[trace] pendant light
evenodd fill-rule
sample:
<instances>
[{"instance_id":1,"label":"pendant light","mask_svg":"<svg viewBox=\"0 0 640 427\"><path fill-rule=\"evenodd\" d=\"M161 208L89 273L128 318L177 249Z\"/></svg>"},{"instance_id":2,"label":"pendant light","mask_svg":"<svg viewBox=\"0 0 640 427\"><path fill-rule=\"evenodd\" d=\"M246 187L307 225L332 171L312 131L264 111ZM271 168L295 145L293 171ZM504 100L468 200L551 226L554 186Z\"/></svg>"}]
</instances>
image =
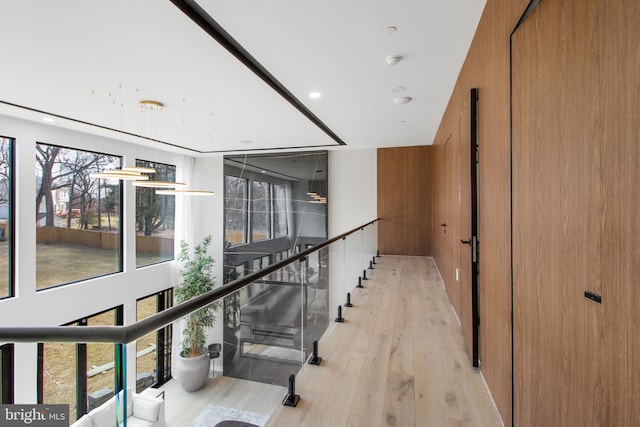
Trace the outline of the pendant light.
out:
<instances>
[{"instance_id":1,"label":"pendant light","mask_svg":"<svg viewBox=\"0 0 640 427\"><path fill-rule=\"evenodd\" d=\"M161 195L174 195L197 196L212 196L216 193L212 191L200 190L176 189L170 190L172 189L160 189L156 190L156 194Z\"/></svg>"},{"instance_id":2,"label":"pendant light","mask_svg":"<svg viewBox=\"0 0 640 427\"><path fill-rule=\"evenodd\" d=\"M116 169L112 170L107 170L105 171L92 173L90 176L93 178L106 179L112 179L138 181L149 180L149 176L133 171L129 171L121 169Z\"/></svg>"},{"instance_id":3,"label":"pendant light","mask_svg":"<svg viewBox=\"0 0 640 427\"><path fill-rule=\"evenodd\" d=\"M154 181L151 180L147 181L136 181L132 184L137 187L154 188L166 188L168 189L182 187L186 186L186 184L181 182L161 181Z\"/></svg>"}]
</instances>

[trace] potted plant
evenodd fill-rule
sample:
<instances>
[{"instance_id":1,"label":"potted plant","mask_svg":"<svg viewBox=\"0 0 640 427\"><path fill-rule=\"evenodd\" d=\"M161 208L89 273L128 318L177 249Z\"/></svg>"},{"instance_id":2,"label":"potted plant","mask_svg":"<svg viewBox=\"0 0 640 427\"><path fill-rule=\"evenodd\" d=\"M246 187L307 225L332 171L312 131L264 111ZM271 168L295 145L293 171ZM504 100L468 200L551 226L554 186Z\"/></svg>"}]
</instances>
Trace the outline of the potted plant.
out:
<instances>
[{"instance_id":1,"label":"potted plant","mask_svg":"<svg viewBox=\"0 0 640 427\"><path fill-rule=\"evenodd\" d=\"M219 302L214 302L186 316L180 355L176 375L179 382L185 391L196 391L204 386L208 378L210 360L205 349L205 331L214 326L216 319L216 313L219 307ZM181 265L180 274L180 282L174 289L174 298L177 305L212 290L215 285L213 274L214 259L207 253L213 237L209 235L191 252L187 243L182 240L178 260Z\"/></svg>"}]
</instances>

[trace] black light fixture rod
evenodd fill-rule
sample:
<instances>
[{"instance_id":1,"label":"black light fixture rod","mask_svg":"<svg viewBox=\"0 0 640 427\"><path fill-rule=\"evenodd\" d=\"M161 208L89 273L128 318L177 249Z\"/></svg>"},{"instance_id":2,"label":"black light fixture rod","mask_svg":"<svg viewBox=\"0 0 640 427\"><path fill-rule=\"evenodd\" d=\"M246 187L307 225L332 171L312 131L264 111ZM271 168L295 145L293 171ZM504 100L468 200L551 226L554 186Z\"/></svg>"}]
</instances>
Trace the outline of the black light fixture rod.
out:
<instances>
[{"instance_id":1,"label":"black light fixture rod","mask_svg":"<svg viewBox=\"0 0 640 427\"><path fill-rule=\"evenodd\" d=\"M315 115L282 84L270 73L219 24L199 5L193 0L169 0L178 8L236 58L312 122L340 145L346 145L346 143Z\"/></svg>"}]
</instances>

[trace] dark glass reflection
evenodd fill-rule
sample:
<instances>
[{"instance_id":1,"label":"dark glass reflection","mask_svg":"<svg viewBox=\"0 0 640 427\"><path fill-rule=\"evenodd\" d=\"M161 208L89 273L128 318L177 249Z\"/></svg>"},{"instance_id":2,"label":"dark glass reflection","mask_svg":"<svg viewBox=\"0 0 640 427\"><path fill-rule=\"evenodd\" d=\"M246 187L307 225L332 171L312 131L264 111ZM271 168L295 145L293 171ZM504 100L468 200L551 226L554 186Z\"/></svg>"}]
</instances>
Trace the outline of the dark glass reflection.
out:
<instances>
[{"instance_id":1,"label":"dark glass reflection","mask_svg":"<svg viewBox=\"0 0 640 427\"><path fill-rule=\"evenodd\" d=\"M231 156L225 158L225 221L224 282L226 283L280 261L299 251L327 240L327 152L309 152L305 153L280 153L271 155ZM320 252L304 264L296 262L225 298L224 307L224 375L286 386L288 377L308 356L313 340L320 337L328 325L327 292L328 263Z\"/></svg>"}]
</instances>

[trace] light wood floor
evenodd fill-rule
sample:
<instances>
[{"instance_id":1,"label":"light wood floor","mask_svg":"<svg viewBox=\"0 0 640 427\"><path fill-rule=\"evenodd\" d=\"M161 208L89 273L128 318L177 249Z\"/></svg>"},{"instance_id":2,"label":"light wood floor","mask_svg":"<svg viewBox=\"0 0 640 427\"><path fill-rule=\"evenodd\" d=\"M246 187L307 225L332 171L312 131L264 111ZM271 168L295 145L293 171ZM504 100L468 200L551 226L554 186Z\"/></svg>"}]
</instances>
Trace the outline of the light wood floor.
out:
<instances>
[{"instance_id":1,"label":"light wood floor","mask_svg":"<svg viewBox=\"0 0 640 427\"><path fill-rule=\"evenodd\" d=\"M319 353L323 360L321 366L306 365L296 377L296 393L302 396L297 408L283 407L281 403L286 393L285 388L219 376L209 382L205 388L195 393L184 393L175 380L165 385L167 427L188 426L209 403L269 415L268 426L331 426L381 426L486 427L503 425L480 373L471 366L460 327L432 258L384 256L378 259L374 270L366 272L370 280L363 282L365 288L352 290L353 308L343 308L344 324L332 323L319 344Z\"/></svg>"},{"instance_id":2,"label":"light wood floor","mask_svg":"<svg viewBox=\"0 0 640 427\"><path fill-rule=\"evenodd\" d=\"M286 387L264 384L217 375L215 379L209 379L204 388L195 392L189 393L183 391L176 380L171 380L160 388L165 391L165 414L167 427L188 427L209 404L256 413L268 417L281 403L286 394Z\"/></svg>"},{"instance_id":3,"label":"light wood floor","mask_svg":"<svg viewBox=\"0 0 640 427\"><path fill-rule=\"evenodd\" d=\"M481 374L471 366L461 329L432 258L384 256L377 260L374 270L367 273L370 280L364 282L365 288L352 291L353 308L343 308L344 324L333 323L319 343L319 354L323 359L321 366L306 365L296 378L296 394L300 394L301 400L296 408L280 406L269 420L267 426L399 426L403 427L418 426L503 426Z\"/></svg>"}]
</instances>

